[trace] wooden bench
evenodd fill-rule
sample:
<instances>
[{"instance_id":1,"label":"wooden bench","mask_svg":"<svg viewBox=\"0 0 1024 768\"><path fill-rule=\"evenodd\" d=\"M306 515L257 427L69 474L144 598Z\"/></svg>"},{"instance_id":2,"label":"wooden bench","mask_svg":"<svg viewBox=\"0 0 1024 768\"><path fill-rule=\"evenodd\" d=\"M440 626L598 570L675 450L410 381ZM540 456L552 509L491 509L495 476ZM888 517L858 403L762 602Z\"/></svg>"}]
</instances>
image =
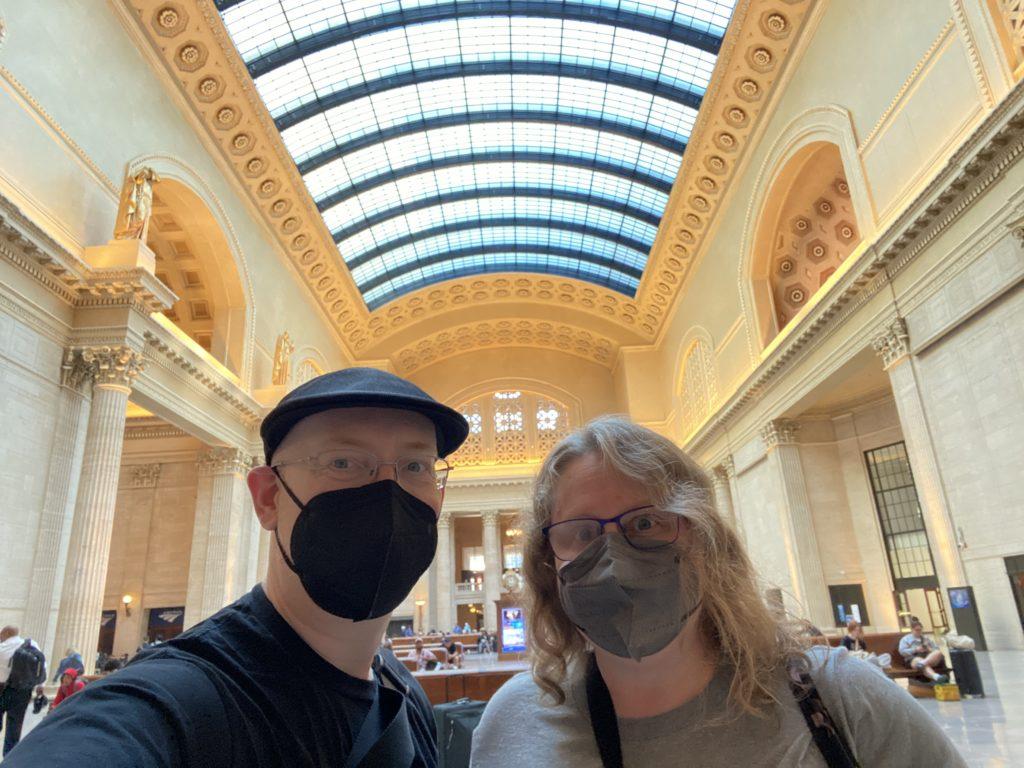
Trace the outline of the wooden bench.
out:
<instances>
[{"instance_id":1,"label":"wooden bench","mask_svg":"<svg viewBox=\"0 0 1024 768\"><path fill-rule=\"evenodd\" d=\"M865 634L861 640L865 650L878 655L888 653L891 657L891 666L884 670L887 676L893 679L909 679L926 683L930 682L924 675L908 666L899 652L899 645L901 638L907 633L901 632L893 633L879 633ZM827 637L829 646L837 647L841 645L841 637ZM944 660L935 670L938 674L949 674Z\"/></svg>"},{"instance_id":2,"label":"wooden bench","mask_svg":"<svg viewBox=\"0 0 1024 768\"><path fill-rule=\"evenodd\" d=\"M515 669L495 671L474 671L432 672L418 673L414 675L426 694L432 705L455 701L461 698L469 698L479 701L488 701L505 682L520 671Z\"/></svg>"}]
</instances>

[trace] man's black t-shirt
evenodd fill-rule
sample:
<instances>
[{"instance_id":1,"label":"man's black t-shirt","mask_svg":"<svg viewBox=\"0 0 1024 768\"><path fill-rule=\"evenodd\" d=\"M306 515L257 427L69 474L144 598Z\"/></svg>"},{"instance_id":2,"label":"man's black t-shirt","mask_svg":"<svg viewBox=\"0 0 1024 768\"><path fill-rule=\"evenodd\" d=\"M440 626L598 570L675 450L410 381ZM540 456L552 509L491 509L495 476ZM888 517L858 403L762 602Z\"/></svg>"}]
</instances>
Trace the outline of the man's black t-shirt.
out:
<instances>
[{"instance_id":1,"label":"man's black t-shirt","mask_svg":"<svg viewBox=\"0 0 1024 768\"><path fill-rule=\"evenodd\" d=\"M59 706L5 758L5 768L28 766L91 768L148 768L152 766L251 767L301 766L342 768L378 691L378 681L358 679L340 671L314 652L278 614L259 585L252 592L177 638L138 654L124 669L91 684ZM405 697L404 722L395 724L411 743L409 767L434 768L437 763L431 706L414 678L389 652L384 662Z\"/></svg>"}]
</instances>

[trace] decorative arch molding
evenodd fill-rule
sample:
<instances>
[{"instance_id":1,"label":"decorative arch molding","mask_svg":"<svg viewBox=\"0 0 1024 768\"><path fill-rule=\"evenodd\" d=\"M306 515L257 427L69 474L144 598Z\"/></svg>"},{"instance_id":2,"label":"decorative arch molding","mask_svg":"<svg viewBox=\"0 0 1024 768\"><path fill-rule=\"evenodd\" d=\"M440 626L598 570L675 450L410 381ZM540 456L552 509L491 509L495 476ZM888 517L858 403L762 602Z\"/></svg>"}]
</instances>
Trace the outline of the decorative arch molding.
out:
<instances>
[{"instance_id":1,"label":"decorative arch molding","mask_svg":"<svg viewBox=\"0 0 1024 768\"><path fill-rule=\"evenodd\" d=\"M235 229L221 202L216 194L201 176L188 164L173 156L159 153L139 156L128 163L126 173L128 177L145 167L151 168L163 179L175 181L183 186L201 202L212 216L228 245L228 250L235 267L243 293L244 316L242 363L238 375L243 390L251 393L255 339L255 302L253 286L249 267Z\"/></svg>"},{"instance_id":2,"label":"decorative arch molding","mask_svg":"<svg viewBox=\"0 0 1024 768\"><path fill-rule=\"evenodd\" d=\"M763 346L762 323L758 316L754 282L756 261L754 251L760 226L766 214L776 180L794 158L814 144L831 144L837 146L846 177L861 239L867 242L876 231L877 217L865 169L861 159L851 114L845 107L833 104L809 109L794 118L773 143L760 167L746 213L740 248L738 283L750 361L756 364Z\"/></svg>"}]
</instances>

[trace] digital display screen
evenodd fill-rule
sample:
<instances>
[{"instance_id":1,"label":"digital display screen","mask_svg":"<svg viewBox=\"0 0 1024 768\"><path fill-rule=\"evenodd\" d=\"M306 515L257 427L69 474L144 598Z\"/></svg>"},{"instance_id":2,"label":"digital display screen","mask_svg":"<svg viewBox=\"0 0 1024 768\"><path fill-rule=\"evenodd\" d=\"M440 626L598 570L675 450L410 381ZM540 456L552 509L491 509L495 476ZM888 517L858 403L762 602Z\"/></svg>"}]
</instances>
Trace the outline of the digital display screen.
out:
<instances>
[{"instance_id":1,"label":"digital display screen","mask_svg":"<svg viewBox=\"0 0 1024 768\"><path fill-rule=\"evenodd\" d=\"M502 652L509 653L524 652L526 648L525 622L522 609L515 607L501 608Z\"/></svg>"}]
</instances>

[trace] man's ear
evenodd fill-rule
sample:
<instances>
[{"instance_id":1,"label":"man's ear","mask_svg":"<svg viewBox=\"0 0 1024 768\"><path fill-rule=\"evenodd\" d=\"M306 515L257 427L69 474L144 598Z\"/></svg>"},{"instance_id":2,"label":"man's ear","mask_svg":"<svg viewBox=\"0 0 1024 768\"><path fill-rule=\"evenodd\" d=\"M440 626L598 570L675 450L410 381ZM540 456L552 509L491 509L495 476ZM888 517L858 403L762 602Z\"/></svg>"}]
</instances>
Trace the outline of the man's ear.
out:
<instances>
[{"instance_id":1,"label":"man's ear","mask_svg":"<svg viewBox=\"0 0 1024 768\"><path fill-rule=\"evenodd\" d=\"M278 523L278 515L277 500L279 489L276 481L277 477L269 466L258 466L249 471L247 478L247 484L251 494L256 514L263 529L270 530L275 530Z\"/></svg>"}]
</instances>

